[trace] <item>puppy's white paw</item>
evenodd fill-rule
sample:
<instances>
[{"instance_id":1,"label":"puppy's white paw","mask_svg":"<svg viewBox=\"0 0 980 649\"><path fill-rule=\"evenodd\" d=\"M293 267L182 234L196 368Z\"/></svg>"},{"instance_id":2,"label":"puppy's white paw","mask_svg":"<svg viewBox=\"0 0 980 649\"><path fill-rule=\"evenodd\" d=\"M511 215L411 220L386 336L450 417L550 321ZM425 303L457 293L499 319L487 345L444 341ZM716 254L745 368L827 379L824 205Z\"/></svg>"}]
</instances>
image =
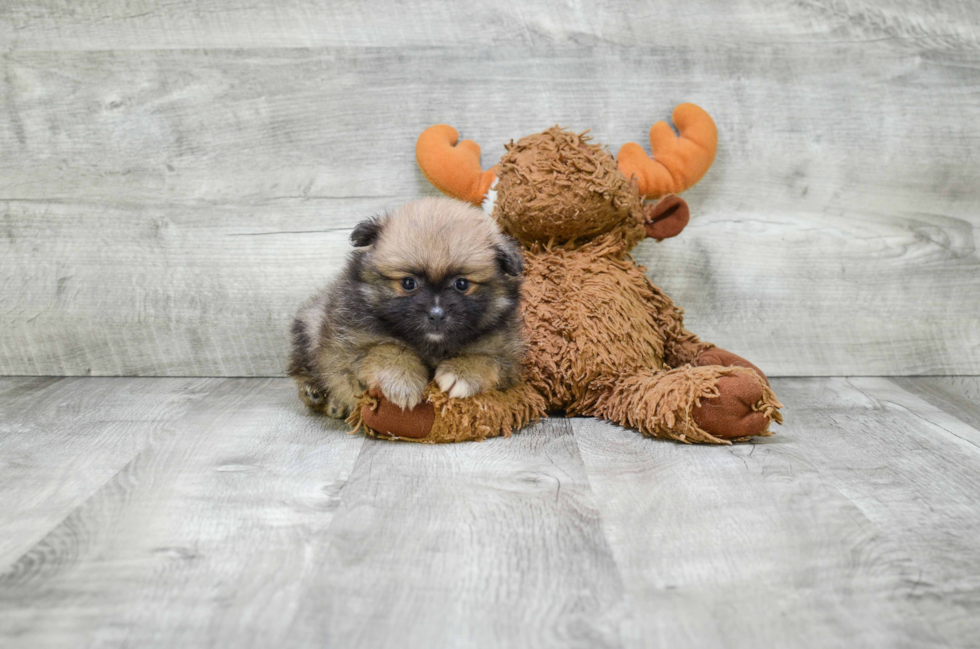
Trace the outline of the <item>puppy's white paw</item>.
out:
<instances>
[{"instance_id":1,"label":"puppy's white paw","mask_svg":"<svg viewBox=\"0 0 980 649\"><path fill-rule=\"evenodd\" d=\"M448 394L450 398L467 398L476 395L481 391L479 383L473 380L469 380L451 371L437 371L435 379L441 391Z\"/></svg>"},{"instance_id":2,"label":"puppy's white paw","mask_svg":"<svg viewBox=\"0 0 980 649\"><path fill-rule=\"evenodd\" d=\"M377 386L388 400L404 410L412 409L421 401L425 387L425 380L399 372L381 371L376 374L375 379Z\"/></svg>"}]
</instances>

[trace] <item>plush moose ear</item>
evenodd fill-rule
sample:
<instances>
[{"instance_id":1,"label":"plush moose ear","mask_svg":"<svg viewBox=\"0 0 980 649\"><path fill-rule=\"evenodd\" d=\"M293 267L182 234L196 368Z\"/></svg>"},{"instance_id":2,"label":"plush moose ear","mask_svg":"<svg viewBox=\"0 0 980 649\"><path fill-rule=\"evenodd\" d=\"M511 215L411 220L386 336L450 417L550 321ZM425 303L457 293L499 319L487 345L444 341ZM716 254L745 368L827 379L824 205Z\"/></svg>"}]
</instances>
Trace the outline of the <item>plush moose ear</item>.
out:
<instances>
[{"instance_id":1,"label":"plush moose ear","mask_svg":"<svg viewBox=\"0 0 980 649\"><path fill-rule=\"evenodd\" d=\"M665 196L655 203L649 203L644 206L644 212L645 230L648 237L660 240L676 236L685 228L689 221L690 217L689 207L685 200L675 194Z\"/></svg>"},{"instance_id":2,"label":"plush moose ear","mask_svg":"<svg viewBox=\"0 0 980 649\"><path fill-rule=\"evenodd\" d=\"M496 259L499 267L504 274L511 276L520 276L523 271L523 260L521 255L520 248L516 241L511 238L506 236L502 236L500 241L496 245Z\"/></svg>"},{"instance_id":3,"label":"plush moose ear","mask_svg":"<svg viewBox=\"0 0 980 649\"><path fill-rule=\"evenodd\" d=\"M381 230L383 222L380 217L375 216L361 222L355 227L350 236L350 240L355 247L364 247L369 246L375 242Z\"/></svg>"}]
</instances>

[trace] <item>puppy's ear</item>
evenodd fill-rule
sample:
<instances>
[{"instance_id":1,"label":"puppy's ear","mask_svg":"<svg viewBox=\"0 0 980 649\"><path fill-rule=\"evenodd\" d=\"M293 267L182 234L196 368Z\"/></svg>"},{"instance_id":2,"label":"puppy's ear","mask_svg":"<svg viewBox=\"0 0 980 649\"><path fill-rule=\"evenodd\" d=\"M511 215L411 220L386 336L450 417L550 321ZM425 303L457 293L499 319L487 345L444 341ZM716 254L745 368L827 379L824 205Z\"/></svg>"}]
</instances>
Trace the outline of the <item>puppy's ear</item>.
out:
<instances>
[{"instance_id":1,"label":"puppy's ear","mask_svg":"<svg viewBox=\"0 0 980 649\"><path fill-rule=\"evenodd\" d=\"M355 247L364 247L369 246L375 242L384 224L382 217L374 216L359 223L353 230L350 236L350 240Z\"/></svg>"},{"instance_id":2,"label":"puppy's ear","mask_svg":"<svg viewBox=\"0 0 980 649\"><path fill-rule=\"evenodd\" d=\"M502 235L495 246L496 250L496 261L501 271L505 274L511 276L520 276L523 271L523 261L519 245L514 239Z\"/></svg>"}]
</instances>

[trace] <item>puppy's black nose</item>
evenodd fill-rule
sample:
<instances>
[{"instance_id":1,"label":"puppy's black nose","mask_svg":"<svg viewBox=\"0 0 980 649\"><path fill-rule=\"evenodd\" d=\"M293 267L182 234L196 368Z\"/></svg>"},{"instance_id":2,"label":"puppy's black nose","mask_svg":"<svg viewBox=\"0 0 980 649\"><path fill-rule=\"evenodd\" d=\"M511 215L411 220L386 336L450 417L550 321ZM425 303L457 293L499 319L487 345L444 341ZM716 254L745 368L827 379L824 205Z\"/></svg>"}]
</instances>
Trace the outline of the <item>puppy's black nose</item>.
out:
<instances>
[{"instance_id":1,"label":"puppy's black nose","mask_svg":"<svg viewBox=\"0 0 980 649\"><path fill-rule=\"evenodd\" d=\"M445 311L441 307L437 306L433 306L428 312L428 320L431 324L436 325L442 324L445 320Z\"/></svg>"}]
</instances>

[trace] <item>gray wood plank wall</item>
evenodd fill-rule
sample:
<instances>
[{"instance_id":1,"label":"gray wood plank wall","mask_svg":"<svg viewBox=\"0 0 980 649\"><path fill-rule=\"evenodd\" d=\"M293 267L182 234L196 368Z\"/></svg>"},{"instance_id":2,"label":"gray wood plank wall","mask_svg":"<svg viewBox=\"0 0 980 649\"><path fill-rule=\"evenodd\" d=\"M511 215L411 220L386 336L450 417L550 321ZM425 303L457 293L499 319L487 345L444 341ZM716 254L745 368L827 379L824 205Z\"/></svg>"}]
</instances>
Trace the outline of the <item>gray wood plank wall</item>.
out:
<instances>
[{"instance_id":1,"label":"gray wood plank wall","mask_svg":"<svg viewBox=\"0 0 980 649\"><path fill-rule=\"evenodd\" d=\"M414 138L429 123L448 121L484 147L484 165L495 163L506 141L555 124L589 130L615 152L627 140L644 143L648 127L682 101L696 101L714 115L720 130L719 158L705 180L687 194L694 218L682 237L659 244L643 243L636 256L687 311L689 329L752 359L773 375L980 374L980 5L974 2L840 0L638 3L620 2L343 2L208 0L191 4L130 1L9 0L0 5L0 374L275 375L283 371L288 320L298 303L342 264L348 231L362 217L432 191L414 165Z\"/></svg>"}]
</instances>

